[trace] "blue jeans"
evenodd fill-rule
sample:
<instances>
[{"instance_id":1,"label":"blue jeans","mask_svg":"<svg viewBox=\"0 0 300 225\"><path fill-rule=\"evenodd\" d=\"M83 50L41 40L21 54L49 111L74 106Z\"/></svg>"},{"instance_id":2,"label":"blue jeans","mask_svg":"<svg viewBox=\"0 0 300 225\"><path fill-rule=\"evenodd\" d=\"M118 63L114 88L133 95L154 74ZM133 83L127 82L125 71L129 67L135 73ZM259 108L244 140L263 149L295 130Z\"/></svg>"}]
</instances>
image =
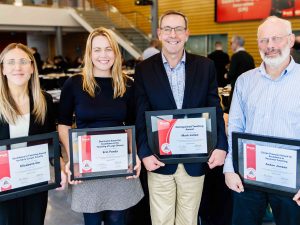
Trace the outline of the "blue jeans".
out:
<instances>
[{"instance_id":1,"label":"blue jeans","mask_svg":"<svg viewBox=\"0 0 300 225\"><path fill-rule=\"evenodd\" d=\"M233 208L232 225L261 225L268 203L271 207L276 225L299 225L300 217L300 207L292 199L292 197L281 196L277 194L268 193L259 191L251 190L246 189L244 193L238 193L234 192L233 197Z\"/></svg>"},{"instance_id":2,"label":"blue jeans","mask_svg":"<svg viewBox=\"0 0 300 225\"><path fill-rule=\"evenodd\" d=\"M116 211L111 211L107 210L109 211L104 211L96 213L84 213L83 212L85 225L101 225L101 222L104 221L104 224L107 225L125 225L125 216L126 210Z\"/></svg>"}]
</instances>

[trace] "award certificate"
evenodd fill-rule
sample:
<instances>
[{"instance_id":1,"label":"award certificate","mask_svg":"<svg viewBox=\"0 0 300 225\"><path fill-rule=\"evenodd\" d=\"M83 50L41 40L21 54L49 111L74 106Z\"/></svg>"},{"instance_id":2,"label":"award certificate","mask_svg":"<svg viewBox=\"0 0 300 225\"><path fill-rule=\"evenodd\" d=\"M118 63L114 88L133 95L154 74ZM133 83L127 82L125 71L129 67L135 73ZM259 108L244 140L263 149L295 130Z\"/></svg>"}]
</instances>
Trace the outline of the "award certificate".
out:
<instances>
[{"instance_id":1,"label":"award certificate","mask_svg":"<svg viewBox=\"0 0 300 225\"><path fill-rule=\"evenodd\" d=\"M207 162L210 152L215 149L217 142L217 134L216 111L214 107L208 107L204 108L182 109L173 110L153 111L146 111L146 121L148 145L156 157L161 161L165 163L184 163Z\"/></svg>"},{"instance_id":2,"label":"award certificate","mask_svg":"<svg viewBox=\"0 0 300 225\"><path fill-rule=\"evenodd\" d=\"M232 135L233 161L235 169L239 174L246 188L247 187L264 191L277 193L291 196L295 194L300 188L300 140L282 138L250 134L245 133L233 132Z\"/></svg>"},{"instance_id":3,"label":"award certificate","mask_svg":"<svg viewBox=\"0 0 300 225\"><path fill-rule=\"evenodd\" d=\"M78 136L79 154L79 167L80 173L85 173L106 171L115 170L124 170L128 168L128 155L127 150L128 146L127 139L127 133L121 133L123 134L91 135Z\"/></svg>"},{"instance_id":4,"label":"award certificate","mask_svg":"<svg viewBox=\"0 0 300 225\"><path fill-rule=\"evenodd\" d=\"M135 135L135 126L119 126L115 127L88 128L82 129L70 129L69 132L70 160L71 180L82 180L97 179L113 177L131 176L135 174L134 168L136 164Z\"/></svg>"},{"instance_id":5,"label":"award certificate","mask_svg":"<svg viewBox=\"0 0 300 225\"><path fill-rule=\"evenodd\" d=\"M206 120L203 118L187 118L185 119L158 120L158 132L160 155L184 154L207 153L207 148L206 125Z\"/></svg>"},{"instance_id":6,"label":"award certificate","mask_svg":"<svg viewBox=\"0 0 300 225\"><path fill-rule=\"evenodd\" d=\"M50 179L49 161L48 148L48 144L44 144L27 147L19 148L13 151L0 151L0 192L5 191L17 188L39 183L44 182L48 182Z\"/></svg>"},{"instance_id":7,"label":"award certificate","mask_svg":"<svg viewBox=\"0 0 300 225\"><path fill-rule=\"evenodd\" d=\"M291 150L252 144L244 144L245 157L244 158L244 178L247 179L254 180L262 182L267 182L271 184L277 185L281 185L292 188L296 188L296 170L297 156L297 152Z\"/></svg>"}]
</instances>

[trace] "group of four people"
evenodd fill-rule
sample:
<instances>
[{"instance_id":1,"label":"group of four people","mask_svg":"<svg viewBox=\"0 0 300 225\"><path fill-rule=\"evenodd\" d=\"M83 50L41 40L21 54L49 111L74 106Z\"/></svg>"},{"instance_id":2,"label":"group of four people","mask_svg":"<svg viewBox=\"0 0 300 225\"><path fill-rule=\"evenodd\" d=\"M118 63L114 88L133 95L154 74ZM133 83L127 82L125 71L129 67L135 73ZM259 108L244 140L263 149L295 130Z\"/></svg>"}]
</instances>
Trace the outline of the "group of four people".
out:
<instances>
[{"instance_id":1,"label":"group of four people","mask_svg":"<svg viewBox=\"0 0 300 225\"><path fill-rule=\"evenodd\" d=\"M229 120L229 152L226 159L228 147L222 111L219 101L215 69L212 61L204 57L187 53L183 48L189 36L188 21L185 15L176 11L168 11L160 17L158 36L162 44L162 51L137 65L134 82L121 72L121 54L110 30L103 28L97 28L88 36L84 60L83 74L71 77L64 85L60 100L60 114L58 120L58 130L61 143L69 156L68 130L71 129L74 113L77 128L93 128L119 126L135 123L136 129L138 154L136 158L137 164L134 169L138 172L132 179L118 178L109 178L82 182L70 180L70 166L69 161L65 167L61 159L62 177L62 189L65 185L67 177L71 187L72 200L71 205L73 210L84 214L85 225L100 225L103 219L107 225L125 224L125 213L127 209L136 204L143 198L143 192L138 177L141 167L140 158L148 172L151 216L153 225L196 225L206 169L223 165L226 157L224 172L227 186L235 192L232 225L261 224L264 211L269 201L273 209L275 220L278 225L297 225L300 220L300 190L293 198L244 189L240 179L233 167L231 144L231 131L238 131L299 139L300 133L299 89L298 85L300 66L293 61L289 54L294 41L294 36L291 32L291 25L288 21L273 17L268 18L258 29L258 45L263 61L260 67L246 73L237 80ZM23 44L9 44L0 55L1 68L0 93L0 138L5 139L55 131L55 122L53 117L51 96L40 90L36 64L31 52ZM192 163L164 164L155 157L149 147L146 130L145 111L170 110L196 108L215 107L217 118L217 143L207 163ZM40 225L44 223L47 201L47 192L40 193L0 203L0 225Z\"/></svg>"}]
</instances>

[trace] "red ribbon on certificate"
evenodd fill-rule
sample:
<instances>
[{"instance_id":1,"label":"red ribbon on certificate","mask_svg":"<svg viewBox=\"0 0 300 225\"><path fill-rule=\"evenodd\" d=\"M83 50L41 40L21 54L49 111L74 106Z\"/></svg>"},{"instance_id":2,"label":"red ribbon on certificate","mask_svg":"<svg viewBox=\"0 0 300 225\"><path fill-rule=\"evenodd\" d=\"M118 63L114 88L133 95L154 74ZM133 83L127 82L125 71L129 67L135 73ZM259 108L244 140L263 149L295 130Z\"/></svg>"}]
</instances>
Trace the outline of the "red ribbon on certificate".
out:
<instances>
[{"instance_id":1,"label":"red ribbon on certificate","mask_svg":"<svg viewBox=\"0 0 300 225\"><path fill-rule=\"evenodd\" d=\"M81 137L81 141L82 159L82 173L87 173L92 172L91 161L91 136L89 135L85 135Z\"/></svg>"},{"instance_id":2,"label":"red ribbon on certificate","mask_svg":"<svg viewBox=\"0 0 300 225\"><path fill-rule=\"evenodd\" d=\"M0 151L0 175L1 187L1 191L6 191L11 189L12 187L11 183L10 182L11 175L10 174L9 154L10 153L6 150L4 151Z\"/></svg>"},{"instance_id":3,"label":"red ribbon on certificate","mask_svg":"<svg viewBox=\"0 0 300 225\"><path fill-rule=\"evenodd\" d=\"M174 119L170 120L159 120L158 123L158 133L159 145L160 155L172 155L172 151L170 148L170 135L172 131L172 129L177 120L178 119Z\"/></svg>"},{"instance_id":4,"label":"red ribbon on certificate","mask_svg":"<svg viewBox=\"0 0 300 225\"><path fill-rule=\"evenodd\" d=\"M246 144L246 168L247 172L246 175L246 179L252 180L256 180L256 145L252 144Z\"/></svg>"}]
</instances>

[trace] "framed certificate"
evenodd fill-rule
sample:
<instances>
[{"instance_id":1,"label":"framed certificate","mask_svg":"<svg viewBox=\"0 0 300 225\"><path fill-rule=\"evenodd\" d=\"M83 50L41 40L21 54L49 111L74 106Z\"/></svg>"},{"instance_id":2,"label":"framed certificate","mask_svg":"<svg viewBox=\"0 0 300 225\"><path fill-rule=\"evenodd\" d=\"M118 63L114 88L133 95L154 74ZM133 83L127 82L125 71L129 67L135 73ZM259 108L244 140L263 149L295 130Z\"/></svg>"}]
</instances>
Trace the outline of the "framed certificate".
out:
<instances>
[{"instance_id":1,"label":"framed certificate","mask_svg":"<svg viewBox=\"0 0 300 225\"><path fill-rule=\"evenodd\" d=\"M216 113L215 108L210 107L208 108L182 109L178 110L152 111L146 111L146 120L148 143L154 155L161 161L165 163L183 163L202 162L206 162L211 151L216 147L217 137Z\"/></svg>"},{"instance_id":2,"label":"framed certificate","mask_svg":"<svg viewBox=\"0 0 300 225\"><path fill-rule=\"evenodd\" d=\"M0 140L0 201L4 201L21 197L40 192L45 191L59 187L61 179L60 174L60 150L57 132L43 134L25 137Z\"/></svg>"},{"instance_id":3,"label":"framed certificate","mask_svg":"<svg viewBox=\"0 0 300 225\"><path fill-rule=\"evenodd\" d=\"M133 169L136 164L135 134L135 130L134 126L121 126L117 127L94 128L82 129L70 129L69 132L70 154L70 168L72 173L71 178L73 180L81 180L105 178L112 177L131 176L136 173Z\"/></svg>"},{"instance_id":4,"label":"framed certificate","mask_svg":"<svg viewBox=\"0 0 300 225\"><path fill-rule=\"evenodd\" d=\"M247 187L269 192L273 192L285 195L293 196L300 188L300 140L280 138L243 133L233 132L232 135L233 161L246 188Z\"/></svg>"}]
</instances>

